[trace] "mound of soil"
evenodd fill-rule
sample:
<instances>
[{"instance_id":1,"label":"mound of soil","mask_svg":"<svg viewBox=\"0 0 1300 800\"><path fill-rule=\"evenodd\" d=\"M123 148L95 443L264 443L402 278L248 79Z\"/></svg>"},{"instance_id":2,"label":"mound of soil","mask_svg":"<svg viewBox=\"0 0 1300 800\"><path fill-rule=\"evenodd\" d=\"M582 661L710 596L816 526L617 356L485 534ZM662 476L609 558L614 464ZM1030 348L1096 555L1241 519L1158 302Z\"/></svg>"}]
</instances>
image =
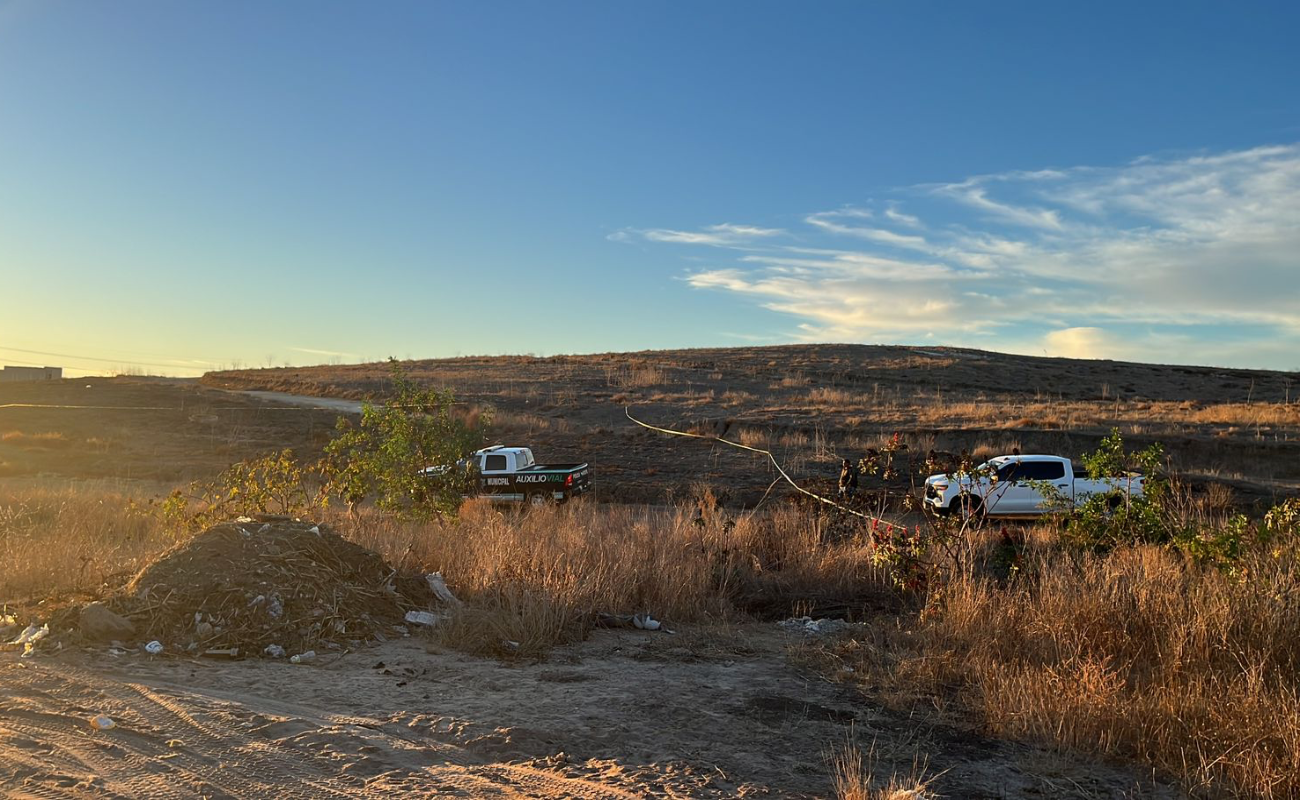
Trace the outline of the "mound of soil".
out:
<instances>
[{"instance_id":1,"label":"mound of soil","mask_svg":"<svg viewBox=\"0 0 1300 800\"><path fill-rule=\"evenodd\" d=\"M426 582L416 575L402 576L376 553L344 539L321 525L283 518L264 517L257 520L243 518L216 525L164 553L134 576L113 605L132 619L143 638L160 640L171 653L186 650L197 653L238 647L241 655L260 655L270 645L278 645L290 654L308 650L337 649L394 635L394 626L402 624L406 610L429 607L435 599Z\"/></svg>"}]
</instances>

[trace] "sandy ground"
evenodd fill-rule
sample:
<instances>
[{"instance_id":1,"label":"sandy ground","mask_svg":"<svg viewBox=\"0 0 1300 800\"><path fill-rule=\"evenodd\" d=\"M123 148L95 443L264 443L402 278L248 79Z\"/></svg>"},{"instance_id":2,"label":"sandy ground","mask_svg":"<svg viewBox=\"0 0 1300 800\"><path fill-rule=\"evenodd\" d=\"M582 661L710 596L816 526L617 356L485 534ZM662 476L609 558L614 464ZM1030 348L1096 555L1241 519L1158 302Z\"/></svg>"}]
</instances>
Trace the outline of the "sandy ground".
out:
<instances>
[{"instance_id":1,"label":"sandy ground","mask_svg":"<svg viewBox=\"0 0 1300 800\"><path fill-rule=\"evenodd\" d=\"M826 797L832 793L826 751L851 733L876 755L875 775L909 774L918 758L934 778L933 789L944 797L1175 797L1179 794L1126 767L1066 757L881 709L854 690L798 671L787 656L798 637L758 623L738 628L708 628L671 634L603 630L585 642L555 652L546 663L504 664L430 649L416 637L299 666L263 661L221 662L135 655L111 656L102 648L27 659L0 653L0 793L16 797L316 797L402 794L477 797L562 798ZM87 721L99 713L115 719L116 729L94 732Z\"/></svg>"}]
</instances>

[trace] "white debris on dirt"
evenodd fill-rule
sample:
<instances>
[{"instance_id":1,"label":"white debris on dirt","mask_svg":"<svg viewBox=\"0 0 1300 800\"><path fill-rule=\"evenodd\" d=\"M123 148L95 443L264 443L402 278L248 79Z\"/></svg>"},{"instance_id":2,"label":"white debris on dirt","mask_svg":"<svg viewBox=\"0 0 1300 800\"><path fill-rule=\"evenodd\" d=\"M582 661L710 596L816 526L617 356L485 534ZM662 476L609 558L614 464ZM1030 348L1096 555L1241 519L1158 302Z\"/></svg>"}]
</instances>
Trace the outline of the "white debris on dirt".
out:
<instances>
[{"instance_id":1,"label":"white debris on dirt","mask_svg":"<svg viewBox=\"0 0 1300 800\"><path fill-rule=\"evenodd\" d=\"M636 614L613 614L605 612L597 612L594 622L599 627L615 628L628 627L650 631L661 631L671 635L675 632L664 627L662 622L648 613Z\"/></svg>"},{"instance_id":2,"label":"white debris on dirt","mask_svg":"<svg viewBox=\"0 0 1300 800\"><path fill-rule=\"evenodd\" d=\"M443 577L440 572L434 572L426 575L425 578L431 590L439 599L451 606L460 606L462 603L450 590L447 586Z\"/></svg>"},{"instance_id":3,"label":"white debris on dirt","mask_svg":"<svg viewBox=\"0 0 1300 800\"><path fill-rule=\"evenodd\" d=\"M263 651L265 655L271 658L276 659L284 658L286 654L284 648L277 644L270 644Z\"/></svg>"},{"instance_id":4,"label":"white debris on dirt","mask_svg":"<svg viewBox=\"0 0 1300 800\"><path fill-rule=\"evenodd\" d=\"M157 655L162 653L164 649L163 644L157 640L153 640L146 644L144 648L146 652L152 655Z\"/></svg>"},{"instance_id":5,"label":"white debris on dirt","mask_svg":"<svg viewBox=\"0 0 1300 800\"><path fill-rule=\"evenodd\" d=\"M309 650L300 654L296 654L289 659L291 663L296 664L308 663L314 660L316 657L315 651Z\"/></svg>"},{"instance_id":6,"label":"white debris on dirt","mask_svg":"<svg viewBox=\"0 0 1300 800\"><path fill-rule=\"evenodd\" d=\"M784 630L810 636L832 635L846 632L862 627L860 623L851 623L841 619L829 618L816 619L806 616L783 620L776 624Z\"/></svg>"},{"instance_id":7,"label":"white debris on dirt","mask_svg":"<svg viewBox=\"0 0 1300 800\"><path fill-rule=\"evenodd\" d=\"M7 643L7 647L14 648L22 647L22 657L30 657L34 655L38 644L47 638L50 634L50 629L48 623L39 627L32 623L13 640Z\"/></svg>"},{"instance_id":8,"label":"white debris on dirt","mask_svg":"<svg viewBox=\"0 0 1300 800\"><path fill-rule=\"evenodd\" d=\"M0 639L9 636L18 626L18 622L16 617L10 614L0 615Z\"/></svg>"},{"instance_id":9,"label":"white debris on dirt","mask_svg":"<svg viewBox=\"0 0 1300 800\"><path fill-rule=\"evenodd\" d=\"M655 631L660 630L662 626L661 622L655 619L649 614L637 614L632 617L632 622L635 627L639 629Z\"/></svg>"},{"instance_id":10,"label":"white debris on dirt","mask_svg":"<svg viewBox=\"0 0 1300 800\"><path fill-rule=\"evenodd\" d=\"M439 621L440 616L431 612L414 610L406 612L405 619L408 623L425 626L433 626Z\"/></svg>"},{"instance_id":11,"label":"white debris on dirt","mask_svg":"<svg viewBox=\"0 0 1300 800\"><path fill-rule=\"evenodd\" d=\"M49 624L39 627L35 624L31 624L19 634L17 638L8 643L12 646L26 646L31 644L40 640L49 634Z\"/></svg>"},{"instance_id":12,"label":"white debris on dirt","mask_svg":"<svg viewBox=\"0 0 1300 800\"><path fill-rule=\"evenodd\" d=\"M89 720L89 724L94 730L101 731L110 730L118 726L116 722L110 717L103 715L96 715Z\"/></svg>"}]
</instances>

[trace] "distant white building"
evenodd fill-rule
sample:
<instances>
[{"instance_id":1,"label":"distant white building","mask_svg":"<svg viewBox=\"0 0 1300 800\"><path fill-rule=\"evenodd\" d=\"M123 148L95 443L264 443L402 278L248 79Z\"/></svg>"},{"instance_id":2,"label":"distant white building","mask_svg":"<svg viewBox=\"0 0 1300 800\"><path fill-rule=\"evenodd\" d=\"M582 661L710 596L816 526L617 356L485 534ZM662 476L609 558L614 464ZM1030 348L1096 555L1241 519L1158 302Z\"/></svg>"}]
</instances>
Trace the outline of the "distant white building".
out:
<instances>
[{"instance_id":1,"label":"distant white building","mask_svg":"<svg viewBox=\"0 0 1300 800\"><path fill-rule=\"evenodd\" d=\"M0 368L0 382L40 381L47 380L60 380L62 376L62 367L48 367L5 366Z\"/></svg>"}]
</instances>

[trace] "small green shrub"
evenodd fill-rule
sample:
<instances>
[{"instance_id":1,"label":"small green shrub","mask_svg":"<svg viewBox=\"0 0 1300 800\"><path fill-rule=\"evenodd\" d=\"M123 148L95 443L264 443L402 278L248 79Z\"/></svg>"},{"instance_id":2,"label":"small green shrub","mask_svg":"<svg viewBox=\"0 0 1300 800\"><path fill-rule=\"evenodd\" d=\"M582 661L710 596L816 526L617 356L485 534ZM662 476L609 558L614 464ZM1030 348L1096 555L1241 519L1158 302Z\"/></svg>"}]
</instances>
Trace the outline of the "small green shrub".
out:
<instances>
[{"instance_id":1,"label":"small green shrub","mask_svg":"<svg viewBox=\"0 0 1300 800\"><path fill-rule=\"evenodd\" d=\"M325 482L325 497L340 497L350 508L371 496L379 508L415 517L455 513L474 478L470 471L452 466L483 443L491 413L480 411L466 417L456 414L453 394L431 388L421 388L409 379L396 360L391 360L394 391L386 405L365 404L358 424L340 417L337 436L327 445L321 467ZM449 467L442 472L422 472L433 465Z\"/></svg>"}]
</instances>

